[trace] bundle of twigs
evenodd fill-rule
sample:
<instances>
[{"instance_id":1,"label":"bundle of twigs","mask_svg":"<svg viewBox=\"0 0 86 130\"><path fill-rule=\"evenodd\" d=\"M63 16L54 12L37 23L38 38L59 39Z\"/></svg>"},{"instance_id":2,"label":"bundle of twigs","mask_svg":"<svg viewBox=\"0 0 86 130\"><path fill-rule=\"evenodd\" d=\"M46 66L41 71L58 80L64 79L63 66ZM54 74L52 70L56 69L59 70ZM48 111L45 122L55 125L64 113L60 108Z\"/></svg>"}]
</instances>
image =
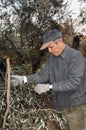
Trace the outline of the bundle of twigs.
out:
<instances>
[{"instance_id":1,"label":"bundle of twigs","mask_svg":"<svg viewBox=\"0 0 86 130\"><path fill-rule=\"evenodd\" d=\"M1 111L2 123L0 124L1 129L12 130L58 130L63 129L63 123L66 121L61 113L51 108L51 105L49 100L50 98L50 93L47 93L40 96L36 94L33 90L35 84L33 83L27 85L14 87L10 85L10 75L11 71L9 59L7 59L7 65L6 80L6 84L4 94L2 97L0 107L1 105ZM15 67L13 71L14 71L14 73L18 71L18 74L20 70L21 72L20 66L19 69ZM22 67L22 70L26 69L24 68Z\"/></svg>"}]
</instances>

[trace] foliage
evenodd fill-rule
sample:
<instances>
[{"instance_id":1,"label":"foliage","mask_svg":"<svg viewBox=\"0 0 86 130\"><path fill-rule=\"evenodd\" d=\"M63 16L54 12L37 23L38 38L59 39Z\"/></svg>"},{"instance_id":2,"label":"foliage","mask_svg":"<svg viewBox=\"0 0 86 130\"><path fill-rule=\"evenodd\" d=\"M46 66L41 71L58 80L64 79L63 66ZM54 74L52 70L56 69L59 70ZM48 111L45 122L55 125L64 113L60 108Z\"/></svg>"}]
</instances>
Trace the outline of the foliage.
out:
<instances>
[{"instance_id":1,"label":"foliage","mask_svg":"<svg viewBox=\"0 0 86 130\"><path fill-rule=\"evenodd\" d=\"M6 125L5 129L8 130L29 130L52 130L54 129L59 130L60 127L63 128L63 124L65 121L64 117L61 112L57 111L58 110L51 109L50 96L50 92L42 95L39 95L34 92L34 89L35 83L29 83L31 84L15 87L11 86L11 98L10 111L7 117L6 121ZM6 91L7 91L5 85L3 84L4 85L0 87L0 121L0 127L2 128L3 121L5 110L6 112L6 106L7 102ZM20 66L15 66L17 67L12 67L15 69L12 71L19 73L21 73ZM23 70L27 68L23 66L22 68Z\"/></svg>"},{"instance_id":2,"label":"foliage","mask_svg":"<svg viewBox=\"0 0 86 130\"><path fill-rule=\"evenodd\" d=\"M61 16L63 16L65 12L66 4L65 5L61 4L64 2L62 0L56 1L58 0L51 1L53 0L45 0L47 1L42 0L41 3L39 0L27 1L29 0L23 1L18 1L20 0L14 1L7 1L5 0L2 5L2 8L5 10L4 13L1 14L1 27L2 35L1 44L2 42L4 47L5 45L7 48L13 46L15 50L17 50L16 46L20 47L20 51L22 47L25 46L28 48L35 45L36 43L39 44L39 40L41 42L42 37L43 33L51 28L54 15L57 14L58 21L60 18L61 20ZM11 12L11 13L6 12L5 7L12 11ZM9 8L11 7L12 9ZM17 2L19 3L16 3Z\"/></svg>"},{"instance_id":3,"label":"foliage","mask_svg":"<svg viewBox=\"0 0 86 130\"><path fill-rule=\"evenodd\" d=\"M44 53L39 51L39 49L42 43L42 37L45 32L50 29L57 28L61 30L65 35L70 35L72 36L74 31L73 26L73 24L71 21L71 17L68 18L65 22L65 18L67 16L69 16L69 12L67 12L66 7L70 5L70 3L68 2L64 4L63 5L63 0L58 0L60 1L54 0L31 0L27 0L23 1L19 0L13 1L15 0L4 0L2 3L1 7L5 10L1 12L1 23L0 42L0 46L1 50L3 49L8 57L10 57L12 63L17 64L23 64L28 62L28 63L32 64L33 67L32 68L34 73L36 71L41 63L41 59L43 58L44 54ZM56 21L55 22L54 17L56 17ZM62 21L64 21L64 27ZM8 11L6 10L7 8L8 10ZM70 22L72 23L70 24L69 24ZM20 59L21 57L21 61Z\"/></svg>"},{"instance_id":4,"label":"foliage","mask_svg":"<svg viewBox=\"0 0 86 130\"><path fill-rule=\"evenodd\" d=\"M55 1L49 0L45 0L47 1L42 0L41 3L39 0L35 0L29 1L28 0L24 1L19 0L15 1L8 1L4 0L6 1L2 2L2 7L5 7L3 6L7 7L12 6L12 9L8 9L12 11L11 12L10 16L11 18L11 15L16 16L16 18L15 20L12 16L13 20L12 18L12 21L10 19L9 19L11 27L15 30L15 28L18 32L20 26L21 29L21 24L19 27L20 22L23 26L22 26L23 28L26 23L28 25L33 24L33 26L35 25L39 26L37 27L42 29L41 30L45 28L45 24L46 26L47 24L46 28L47 27L49 26L48 21L51 21L49 20L53 18L50 17L54 16L57 11L58 11L60 15L59 9L63 6L62 4L63 0L58 0L60 1L54 0ZM2 17L4 13L4 17L5 19L5 16L9 16L9 14L6 14L5 10L3 14L2 15ZM35 21L34 22L33 17L35 17ZM16 6L16 5L19 7L18 9ZM3 16L2 19L3 21ZM12 22L13 21L14 19L14 22ZM14 23L14 26L13 24Z\"/></svg>"},{"instance_id":5,"label":"foliage","mask_svg":"<svg viewBox=\"0 0 86 130\"><path fill-rule=\"evenodd\" d=\"M78 23L78 25L76 26L85 25L86 21L86 12L85 14L86 10L86 0L78 0L78 1L80 5L80 12L78 14L78 19L77 17Z\"/></svg>"}]
</instances>

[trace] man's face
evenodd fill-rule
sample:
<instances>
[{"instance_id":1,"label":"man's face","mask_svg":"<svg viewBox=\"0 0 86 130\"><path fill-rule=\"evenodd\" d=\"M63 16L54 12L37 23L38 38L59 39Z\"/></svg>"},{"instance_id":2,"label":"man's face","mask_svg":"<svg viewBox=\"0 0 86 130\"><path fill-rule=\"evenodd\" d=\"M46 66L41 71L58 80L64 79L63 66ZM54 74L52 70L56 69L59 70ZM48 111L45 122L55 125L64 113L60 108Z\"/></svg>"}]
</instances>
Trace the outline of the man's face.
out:
<instances>
[{"instance_id":1,"label":"man's face","mask_svg":"<svg viewBox=\"0 0 86 130\"><path fill-rule=\"evenodd\" d=\"M60 41L50 41L50 45L49 43L48 48L49 53L53 54L55 56L59 56L62 52L65 46L65 44L64 44L63 40L58 40Z\"/></svg>"}]
</instances>

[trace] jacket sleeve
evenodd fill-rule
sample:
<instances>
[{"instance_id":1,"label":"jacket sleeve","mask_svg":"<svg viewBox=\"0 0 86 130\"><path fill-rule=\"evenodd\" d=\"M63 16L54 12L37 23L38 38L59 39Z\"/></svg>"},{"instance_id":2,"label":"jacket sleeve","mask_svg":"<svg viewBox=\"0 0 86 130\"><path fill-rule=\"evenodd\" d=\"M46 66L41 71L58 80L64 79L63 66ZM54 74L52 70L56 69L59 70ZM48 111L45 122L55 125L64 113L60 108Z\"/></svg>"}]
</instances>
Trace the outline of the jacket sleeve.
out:
<instances>
[{"instance_id":1,"label":"jacket sleeve","mask_svg":"<svg viewBox=\"0 0 86 130\"><path fill-rule=\"evenodd\" d=\"M37 73L29 75L27 75L27 78L28 82L32 82L35 81L37 83L46 83L49 79L49 70L48 63L49 65L48 61L47 61L43 69L42 69Z\"/></svg>"},{"instance_id":2,"label":"jacket sleeve","mask_svg":"<svg viewBox=\"0 0 86 130\"><path fill-rule=\"evenodd\" d=\"M66 91L70 91L75 90L80 86L84 75L85 67L85 61L83 57L79 52L77 55L75 55L71 56L70 61L69 59L68 72L67 79L65 80L60 80L62 81L52 83L53 87L53 91L61 92Z\"/></svg>"}]
</instances>

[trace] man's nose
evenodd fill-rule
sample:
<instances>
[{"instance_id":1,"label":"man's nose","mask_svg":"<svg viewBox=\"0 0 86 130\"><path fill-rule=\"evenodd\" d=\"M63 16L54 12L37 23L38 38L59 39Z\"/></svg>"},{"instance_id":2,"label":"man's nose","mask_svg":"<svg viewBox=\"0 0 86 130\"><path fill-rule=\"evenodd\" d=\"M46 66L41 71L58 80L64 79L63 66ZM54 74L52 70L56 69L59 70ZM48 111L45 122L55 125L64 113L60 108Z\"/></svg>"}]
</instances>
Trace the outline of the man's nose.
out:
<instances>
[{"instance_id":1,"label":"man's nose","mask_svg":"<svg viewBox=\"0 0 86 130\"><path fill-rule=\"evenodd\" d=\"M49 53L53 52L52 51L51 48L48 48Z\"/></svg>"}]
</instances>

